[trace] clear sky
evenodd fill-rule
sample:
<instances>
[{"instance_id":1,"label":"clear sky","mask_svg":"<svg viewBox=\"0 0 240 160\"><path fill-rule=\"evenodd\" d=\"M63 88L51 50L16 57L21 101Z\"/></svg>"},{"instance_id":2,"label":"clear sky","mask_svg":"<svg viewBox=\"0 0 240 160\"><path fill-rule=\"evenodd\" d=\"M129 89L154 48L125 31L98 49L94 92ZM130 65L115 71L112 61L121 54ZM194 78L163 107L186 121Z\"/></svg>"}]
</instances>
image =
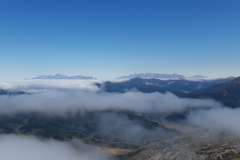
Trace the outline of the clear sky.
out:
<instances>
[{"instance_id":1,"label":"clear sky","mask_svg":"<svg viewBox=\"0 0 240 160\"><path fill-rule=\"evenodd\" d=\"M65 74L69 76L78 74L96 77L100 79L113 78L134 73L150 72L157 73L176 73L188 76L199 74L209 77L217 77L240 76L240 0L0 0L0 79L13 79L30 78L44 74L54 74L58 73Z\"/></svg>"}]
</instances>

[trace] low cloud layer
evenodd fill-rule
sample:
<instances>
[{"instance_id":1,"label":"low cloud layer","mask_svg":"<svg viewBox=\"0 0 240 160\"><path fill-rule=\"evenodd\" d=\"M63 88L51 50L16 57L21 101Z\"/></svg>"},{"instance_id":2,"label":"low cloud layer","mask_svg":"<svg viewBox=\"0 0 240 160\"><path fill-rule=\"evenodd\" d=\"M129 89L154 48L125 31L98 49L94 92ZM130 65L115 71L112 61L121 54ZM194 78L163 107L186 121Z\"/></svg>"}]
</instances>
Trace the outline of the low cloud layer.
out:
<instances>
[{"instance_id":1,"label":"low cloud layer","mask_svg":"<svg viewBox=\"0 0 240 160\"><path fill-rule=\"evenodd\" d=\"M207 129L216 133L222 132L226 133L230 133L235 135L239 137L240 139L240 128L239 124L240 120L240 108L233 109L224 107L226 108L218 108L207 110L200 110L202 111L192 112L188 117L188 123L192 124L193 125Z\"/></svg>"},{"instance_id":2,"label":"low cloud layer","mask_svg":"<svg viewBox=\"0 0 240 160\"><path fill-rule=\"evenodd\" d=\"M145 124L149 126L144 126L143 122L141 122L135 119L132 120L124 114L110 113L106 113L101 115L99 125L98 127L100 132L99 134L104 137L107 137L107 139L112 140L121 140L125 141L129 143L133 143L144 144L144 140L152 140L158 138L164 138L172 136L178 134L175 132L171 132L166 130L161 126L151 126L151 124Z\"/></svg>"},{"instance_id":3,"label":"low cloud layer","mask_svg":"<svg viewBox=\"0 0 240 160\"><path fill-rule=\"evenodd\" d=\"M198 110L190 113L188 120L191 124L205 128L215 130L226 130L238 134L240 131L240 127L236 126L240 119L237 115L240 115L240 110L224 108L220 103L210 99L196 99L180 98L169 92L165 94L156 92L154 93L131 92L121 93L109 93L103 92L93 83L101 82L97 80L25 80L19 81L0 82L0 88L8 90L22 90L30 92L37 92L37 93L17 95L0 95L0 114L4 115L5 114L9 115L17 113L23 113L38 112L50 115L66 115L66 113L71 113L73 114L80 111L98 111L109 110L124 111L165 113L170 112L180 112L190 108L193 109L210 109L208 110ZM102 124L101 128L106 128L102 130L102 134L109 135L113 132L119 131L122 134L114 134L117 135L109 138L120 138L127 141L131 140L135 135L139 135L135 138L137 143L138 142L145 138L145 135L154 135L156 132L145 130L138 124L130 121L124 117L117 115L112 117L102 118ZM113 126L110 128L106 129L108 126ZM140 132L143 134L136 134ZM123 132L127 130L129 132Z\"/></svg>"},{"instance_id":4,"label":"low cloud layer","mask_svg":"<svg viewBox=\"0 0 240 160\"><path fill-rule=\"evenodd\" d=\"M95 85L93 84L98 83L102 82L101 81L97 80L17 80L15 81L0 81L0 89L2 89L12 91L23 91L29 93L31 93L43 91L55 89L59 89L78 90L94 91L99 91L100 89Z\"/></svg>"},{"instance_id":5,"label":"low cloud layer","mask_svg":"<svg viewBox=\"0 0 240 160\"><path fill-rule=\"evenodd\" d=\"M161 112L159 113L168 112L183 111L188 108L212 108L221 107L221 104L213 100L204 100L196 99L180 98L171 93L162 94L157 92L153 93L129 92L121 94L117 93L112 93L100 92L100 93L81 91L58 91L49 91L33 94L13 95L9 96L9 95L0 96L0 114L8 114L22 112L41 112L51 114L63 114L69 111L73 113L80 111L87 110L91 111L112 110L125 110L139 112Z\"/></svg>"},{"instance_id":6,"label":"low cloud layer","mask_svg":"<svg viewBox=\"0 0 240 160\"><path fill-rule=\"evenodd\" d=\"M33 136L21 136L12 134L10 135L0 135L0 151L1 149L0 159L5 160L113 160L114 158L109 155L101 153L94 147L89 145L84 144L80 141L72 142L62 142L54 140L41 140Z\"/></svg>"}]
</instances>

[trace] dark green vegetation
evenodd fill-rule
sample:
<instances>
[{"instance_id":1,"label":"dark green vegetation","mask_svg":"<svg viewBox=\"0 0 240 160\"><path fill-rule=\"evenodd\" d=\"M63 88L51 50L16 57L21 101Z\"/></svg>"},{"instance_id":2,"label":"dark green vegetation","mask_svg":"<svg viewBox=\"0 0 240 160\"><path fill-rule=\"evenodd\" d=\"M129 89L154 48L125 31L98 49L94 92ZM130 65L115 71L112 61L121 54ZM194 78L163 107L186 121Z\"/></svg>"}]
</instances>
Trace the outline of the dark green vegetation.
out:
<instances>
[{"instance_id":1,"label":"dark green vegetation","mask_svg":"<svg viewBox=\"0 0 240 160\"><path fill-rule=\"evenodd\" d=\"M100 118L106 115L106 113L122 115L126 116L130 121L135 122L139 124L143 127L150 130L159 127L164 128L157 123L150 120L142 116L137 115L133 113L125 112L120 112L107 111L103 112L93 112L79 113L74 116L49 116L36 113L26 114L19 114L12 116L8 116L4 115L0 116L0 133L12 133L28 135L34 135L40 137L47 138L51 138L59 140L70 140L74 138L82 139L85 143L114 148L136 148L139 144L128 143L123 140L119 139L112 141L106 136L102 135L99 129Z\"/></svg>"},{"instance_id":2,"label":"dark green vegetation","mask_svg":"<svg viewBox=\"0 0 240 160\"><path fill-rule=\"evenodd\" d=\"M146 93L157 92L164 93L168 91L174 93L175 95L182 96L188 95L188 94L197 90L201 90L207 88L212 85L219 83L222 83L230 80L233 78L220 79L209 81L204 80L202 81L191 81L183 79L175 80L168 80L152 79L148 79L134 78L127 81L119 82L110 82L108 81L103 84L95 84L108 92L125 92L134 88L135 88L140 91Z\"/></svg>"}]
</instances>

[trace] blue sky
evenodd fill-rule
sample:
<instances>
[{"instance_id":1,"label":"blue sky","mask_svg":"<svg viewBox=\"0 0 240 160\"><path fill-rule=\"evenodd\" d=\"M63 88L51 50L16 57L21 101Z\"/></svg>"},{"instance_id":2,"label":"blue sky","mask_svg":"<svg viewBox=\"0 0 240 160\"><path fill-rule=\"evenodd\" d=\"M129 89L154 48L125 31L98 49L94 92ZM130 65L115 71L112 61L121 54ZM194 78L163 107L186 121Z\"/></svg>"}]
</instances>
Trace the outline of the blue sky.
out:
<instances>
[{"instance_id":1,"label":"blue sky","mask_svg":"<svg viewBox=\"0 0 240 160\"><path fill-rule=\"evenodd\" d=\"M46 0L0 0L0 79L13 79L30 78L44 74L53 74L60 73L68 75L78 75L78 74L96 77L100 79L113 78L134 73L150 72L157 73L176 73L188 76L199 74L209 77L217 77L240 76L240 0L234 0L149 0Z\"/></svg>"}]
</instances>

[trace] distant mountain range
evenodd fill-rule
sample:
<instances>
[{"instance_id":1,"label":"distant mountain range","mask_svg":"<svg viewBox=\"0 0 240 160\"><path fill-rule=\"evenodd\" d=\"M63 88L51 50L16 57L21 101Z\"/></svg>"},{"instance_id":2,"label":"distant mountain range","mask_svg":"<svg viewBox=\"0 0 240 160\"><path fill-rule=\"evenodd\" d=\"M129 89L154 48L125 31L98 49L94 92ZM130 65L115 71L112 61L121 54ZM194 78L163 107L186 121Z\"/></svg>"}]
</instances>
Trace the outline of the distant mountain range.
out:
<instances>
[{"instance_id":1,"label":"distant mountain range","mask_svg":"<svg viewBox=\"0 0 240 160\"><path fill-rule=\"evenodd\" d=\"M199 91L197 93L196 91L189 95L190 98L211 98L221 102L225 105L228 106L235 108L236 107L240 107L240 77L233 79L224 83L218 83L207 88Z\"/></svg>"},{"instance_id":2,"label":"distant mountain range","mask_svg":"<svg viewBox=\"0 0 240 160\"><path fill-rule=\"evenodd\" d=\"M199 79L208 78L200 75L194 75L196 76L186 77L189 78L195 79Z\"/></svg>"},{"instance_id":3,"label":"distant mountain range","mask_svg":"<svg viewBox=\"0 0 240 160\"><path fill-rule=\"evenodd\" d=\"M95 79L97 78L93 78L92 76L84 76L80 75L74 76L68 76L64 75L57 73L59 74L51 75L43 75L33 78L34 79Z\"/></svg>"},{"instance_id":4,"label":"distant mountain range","mask_svg":"<svg viewBox=\"0 0 240 160\"><path fill-rule=\"evenodd\" d=\"M108 92L125 92L134 88L135 88L140 91L147 93L154 92L158 91L156 92L164 93L168 91L180 96L191 93L192 92L201 90L205 88L207 88L215 84L223 83L229 81L233 79L232 77L226 78L221 78L213 80L206 80L194 81L183 79L167 80L153 79L155 78L149 79L144 79L136 77L127 81L119 82L112 82L108 81L103 84L99 84L97 85Z\"/></svg>"},{"instance_id":5,"label":"distant mountain range","mask_svg":"<svg viewBox=\"0 0 240 160\"><path fill-rule=\"evenodd\" d=\"M0 95L14 95L25 94L25 92L21 91L13 92L15 91L8 91L1 89L0 90Z\"/></svg>"},{"instance_id":6,"label":"distant mountain range","mask_svg":"<svg viewBox=\"0 0 240 160\"><path fill-rule=\"evenodd\" d=\"M173 79L182 79L186 78L184 75L180 75L175 73L171 74L163 73L164 74L154 73L140 73L138 74L131 74L128 76L117 77L116 79L130 79L138 77L141 78L146 79L150 78L154 78ZM73 76L68 76L61 74L57 73L59 74L51 75L41 75L37 77L31 78L34 79L98 79L91 76L85 76L81 75ZM200 75L194 75L196 76L188 77L187 78L196 79L201 79L208 78Z\"/></svg>"},{"instance_id":7,"label":"distant mountain range","mask_svg":"<svg viewBox=\"0 0 240 160\"><path fill-rule=\"evenodd\" d=\"M148 78L159 78L174 79L178 78L176 79L181 79L186 78L184 75L180 75L175 73L171 74L163 73L164 74L156 73L141 73L137 74L131 74L128 76L123 76L115 78L117 79L127 79L136 78L136 77L145 79ZM186 77L189 78L195 79L199 79L208 78L200 75L196 75L191 77Z\"/></svg>"},{"instance_id":8,"label":"distant mountain range","mask_svg":"<svg viewBox=\"0 0 240 160\"><path fill-rule=\"evenodd\" d=\"M108 92L126 92L134 88L140 91L145 93L158 92L163 93L167 92L171 92L176 95L180 97L199 98L197 99L206 98L211 98L221 102L225 105L231 107L240 107L240 77L236 78L232 77L226 78L221 78L213 80L204 80L194 81L183 79L170 80L150 79L144 79L136 77L127 81L119 82L112 82L108 81L102 84L95 84L104 90Z\"/></svg>"},{"instance_id":9,"label":"distant mountain range","mask_svg":"<svg viewBox=\"0 0 240 160\"><path fill-rule=\"evenodd\" d=\"M183 75L179 75L175 73L171 74L163 73L164 74L152 73L140 73L138 74L131 74L128 76L117 77L116 79L120 79L131 78L137 78L135 77L144 78L185 78L185 76Z\"/></svg>"}]
</instances>

